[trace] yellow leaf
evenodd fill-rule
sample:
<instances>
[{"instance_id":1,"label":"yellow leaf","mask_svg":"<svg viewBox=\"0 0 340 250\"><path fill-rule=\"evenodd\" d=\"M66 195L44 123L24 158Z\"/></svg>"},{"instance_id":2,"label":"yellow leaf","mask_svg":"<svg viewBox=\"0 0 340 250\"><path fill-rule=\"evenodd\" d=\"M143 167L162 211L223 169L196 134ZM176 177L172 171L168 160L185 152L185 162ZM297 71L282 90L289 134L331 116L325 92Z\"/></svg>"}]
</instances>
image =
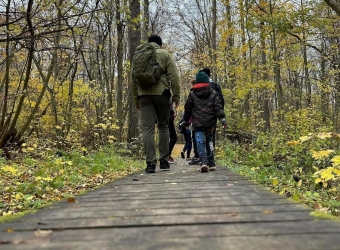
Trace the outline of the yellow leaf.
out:
<instances>
[{"instance_id":1,"label":"yellow leaf","mask_svg":"<svg viewBox=\"0 0 340 250\"><path fill-rule=\"evenodd\" d=\"M76 202L75 198L71 197L70 196L67 200L68 203L75 203Z\"/></svg>"},{"instance_id":2,"label":"yellow leaf","mask_svg":"<svg viewBox=\"0 0 340 250\"><path fill-rule=\"evenodd\" d=\"M274 212L271 210L263 210L262 213L265 214L270 214Z\"/></svg>"},{"instance_id":3,"label":"yellow leaf","mask_svg":"<svg viewBox=\"0 0 340 250\"><path fill-rule=\"evenodd\" d=\"M22 193L18 193L15 195L15 199L20 200L23 196L23 194Z\"/></svg>"},{"instance_id":4,"label":"yellow leaf","mask_svg":"<svg viewBox=\"0 0 340 250\"><path fill-rule=\"evenodd\" d=\"M326 181L334 179L335 175L334 177L334 173L333 175L332 172L334 168L330 167L326 168L328 169L323 170L320 174L321 179L325 180Z\"/></svg>"},{"instance_id":5,"label":"yellow leaf","mask_svg":"<svg viewBox=\"0 0 340 250\"><path fill-rule=\"evenodd\" d=\"M321 178L316 178L315 180L315 184L316 182L317 184L321 182L322 182Z\"/></svg>"},{"instance_id":6,"label":"yellow leaf","mask_svg":"<svg viewBox=\"0 0 340 250\"><path fill-rule=\"evenodd\" d=\"M12 215L14 213L11 211L7 211L9 212L4 212L3 215L4 216Z\"/></svg>"},{"instance_id":7,"label":"yellow leaf","mask_svg":"<svg viewBox=\"0 0 340 250\"><path fill-rule=\"evenodd\" d=\"M17 175L19 171L13 167L8 165L5 165L7 166L1 168L2 170L6 172L10 172L11 174L16 176Z\"/></svg>"},{"instance_id":8,"label":"yellow leaf","mask_svg":"<svg viewBox=\"0 0 340 250\"><path fill-rule=\"evenodd\" d=\"M27 147L27 150L29 151L33 151L36 150L32 147Z\"/></svg>"},{"instance_id":9,"label":"yellow leaf","mask_svg":"<svg viewBox=\"0 0 340 250\"><path fill-rule=\"evenodd\" d=\"M321 159L328 156L333 152L335 151L333 150L324 150L322 151L312 151L312 157L315 159Z\"/></svg>"},{"instance_id":10,"label":"yellow leaf","mask_svg":"<svg viewBox=\"0 0 340 250\"><path fill-rule=\"evenodd\" d=\"M340 164L340 155L338 155L334 156L331 160L333 162L333 166L339 166Z\"/></svg>"},{"instance_id":11,"label":"yellow leaf","mask_svg":"<svg viewBox=\"0 0 340 250\"><path fill-rule=\"evenodd\" d=\"M321 139L330 138L332 137L331 133L320 133L316 135L318 136L317 137Z\"/></svg>"},{"instance_id":12,"label":"yellow leaf","mask_svg":"<svg viewBox=\"0 0 340 250\"><path fill-rule=\"evenodd\" d=\"M39 229L37 230L33 233L37 236L42 236L44 237L48 235L53 233L53 231L51 230L41 230Z\"/></svg>"},{"instance_id":13,"label":"yellow leaf","mask_svg":"<svg viewBox=\"0 0 340 250\"><path fill-rule=\"evenodd\" d=\"M61 158L57 158L59 159L56 159L55 163L56 165L60 165L64 163L63 162Z\"/></svg>"},{"instance_id":14,"label":"yellow leaf","mask_svg":"<svg viewBox=\"0 0 340 250\"><path fill-rule=\"evenodd\" d=\"M29 201L33 199L35 197L31 195L31 196L26 197L25 200Z\"/></svg>"},{"instance_id":15,"label":"yellow leaf","mask_svg":"<svg viewBox=\"0 0 340 250\"><path fill-rule=\"evenodd\" d=\"M285 144L289 145L293 145L291 146L298 145L301 143L299 141L293 140L291 141L289 141Z\"/></svg>"},{"instance_id":16,"label":"yellow leaf","mask_svg":"<svg viewBox=\"0 0 340 250\"><path fill-rule=\"evenodd\" d=\"M312 137L308 136L303 136L298 139L302 142L303 142L308 140Z\"/></svg>"},{"instance_id":17,"label":"yellow leaf","mask_svg":"<svg viewBox=\"0 0 340 250\"><path fill-rule=\"evenodd\" d=\"M302 179L300 179L297 184L298 187L301 187L302 183Z\"/></svg>"},{"instance_id":18,"label":"yellow leaf","mask_svg":"<svg viewBox=\"0 0 340 250\"><path fill-rule=\"evenodd\" d=\"M277 186L278 184L278 180L276 179L272 179L272 184L273 186Z\"/></svg>"}]
</instances>

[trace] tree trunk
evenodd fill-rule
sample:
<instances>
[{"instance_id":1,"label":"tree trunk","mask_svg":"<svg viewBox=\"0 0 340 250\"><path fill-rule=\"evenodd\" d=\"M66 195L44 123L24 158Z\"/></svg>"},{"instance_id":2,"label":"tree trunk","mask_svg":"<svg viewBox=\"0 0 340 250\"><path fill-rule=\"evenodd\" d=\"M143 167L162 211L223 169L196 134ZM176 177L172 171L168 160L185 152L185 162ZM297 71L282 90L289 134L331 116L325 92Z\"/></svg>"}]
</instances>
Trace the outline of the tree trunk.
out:
<instances>
[{"instance_id":1,"label":"tree trunk","mask_svg":"<svg viewBox=\"0 0 340 250\"><path fill-rule=\"evenodd\" d=\"M212 37L211 36L212 42L212 72L213 74L211 75L212 79L217 80L217 38L216 34L217 18L217 13L216 0L212 0L212 33L211 31Z\"/></svg>"},{"instance_id":2,"label":"tree trunk","mask_svg":"<svg viewBox=\"0 0 340 250\"><path fill-rule=\"evenodd\" d=\"M340 4L339 0L325 0L326 3L340 16Z\"/></svg>"},{"instance_id":3,"label":"tree trunk","mask_svg":"<svg viewBox=\"0 0 340 250\"><path fill-rule=\"evenodd\" d=\"M263 90L262 95L262 110L263 112L262 117L264 121L264 132L269 132L270 130L270 116L269 99L269 95L267 87L266 86ZM261 63L262 73L263 71L262 78L264 82L268 81L268 74L266 68L267 61L266 54L266 45L264 31L264 22L261 22L261 38L260 36L261 42Z\"/></svg>"},{"instance_id":4,"label":"tree trunk","mask_svg":"<svg viewBox=\"0 0 340 250\"><path fill-rule=\"evenodd\" d=\"M134 104L134 98L132 94L131 88L131 84L134 84L131 78L131 74L129 74L129 87L128 91L129 95L128 100L129 105L128 126L128 134L127 141L132 142L136 138L138 138L139 134L139 113L136 108ZM140 26L140 22L133 22L129 28L129 51L130 55L129 57L131 66L132 59L141 37ZM132 0L130 6L131 16L131 20L135 20L140 14L140 5L138 0Z\"/></svg>"},{"instance_id":5,"label":"tree trunk","mask_svg":"<svg viewBox=\"0 0 340 250\"><path fill-rule=\"evenodd\" d=\"M123 63L124 50L123 43L123 24L121 19L120 6L120 1L116 0L116 13L117 35L117 86L116 93L117 115L117 120L120 128L117 132L115 137L120 143L122 139L123 126L124 120L122 116L123 114L123 100L122 102L123 88Z\"/></svg>"}]
</instances>

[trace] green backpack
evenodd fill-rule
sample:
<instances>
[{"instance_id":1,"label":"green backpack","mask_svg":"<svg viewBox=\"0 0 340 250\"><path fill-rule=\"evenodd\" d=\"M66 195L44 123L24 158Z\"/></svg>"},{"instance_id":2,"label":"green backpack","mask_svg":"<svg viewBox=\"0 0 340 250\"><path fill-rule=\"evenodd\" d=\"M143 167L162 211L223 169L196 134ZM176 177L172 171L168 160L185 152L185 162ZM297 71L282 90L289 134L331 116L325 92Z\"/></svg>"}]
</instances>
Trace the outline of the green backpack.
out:
<instances>
[{"instance_id":1,"label":"green backpack","mask_svg":"<svg viewBox=\"0 0 340 250\"><path fill-rule=\"evenodd\" d=\"M157 47L147 42L141 49L136 51L132 60L133 66L133 76L138 86L143 89L148 88L158 83L163 73L163 69L159 65L156 59L156 51Z\"/></svg>"}]
</instances>

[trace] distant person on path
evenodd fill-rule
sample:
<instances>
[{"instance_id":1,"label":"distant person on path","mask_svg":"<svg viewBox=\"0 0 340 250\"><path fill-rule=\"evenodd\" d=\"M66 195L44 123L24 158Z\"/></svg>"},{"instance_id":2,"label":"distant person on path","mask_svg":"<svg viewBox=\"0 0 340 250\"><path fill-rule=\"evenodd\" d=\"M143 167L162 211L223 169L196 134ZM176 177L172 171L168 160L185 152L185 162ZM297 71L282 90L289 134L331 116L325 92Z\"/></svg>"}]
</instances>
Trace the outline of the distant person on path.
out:
<instances>
[{"instance_id":1,"label":"distant person on path","mask_svg":"<svg viewBox=\"0 0 340 250\"><path fill-rule=\"evenodd\" d=\"M161 49L162 45L162 39L157 35L151 35L146 42L138 46L132 61L132 91L136 107L141 111L141 115L143 136L143 145L146 156L146 173L154 173L156 168L157 161L155 141L155 119L156 117L159 135L159 146L158 144L160 169L170 169L168 161L169 157L169 130L168 126L169 122L170 105L177 107L180 101L180 88L178 70L172 57L167 50ZM149 80L142 80L147 79L144 73L143 69L150 65L152 65L151 70L155 77ZM140 61L146 51L151 51L150 55L143 58L153 59L152 63ZM148 72L150 72L148 67Z\"/></svg>"},{"instance_id":2,"label":"distant person on path","mask_svg":"<svg viewBox=\"0 0 340 250\"><path fill-rule=\"evenodd\" d=\"M192 148L192 138L190 126L190 120L189 123L187 123L182 120L181 120L179 125L180 129L180 133L182 133L185 141L185 144L181 152L181 158L183 159L190 160L190 156Z\"/></svg>"},{"instance_id":3,"label":"distant person on path","mask_svg":"<svg viewBox=\"0 0 340 250\"><path fill-rule=\"evenodd\" d=\"M169 129L169 134L170 138L169 143L169 157L168 161L170 165L171 164L175 163L173 158L172 156L172 152L175 145L177 141L178 137L177 135L174 121L176 116L176 112L175 108L171 105L170 109L169 124L168 123Z\"/></svg>"},{"instance_id":4,"label":"distant person on path","mask_svg":"<svg viewBox=\"0 0 340 250\"><path fill-rule=\"evenodd\" d=\"M196 75L196 83L190 92L185 104L184 110L183 121L188 122L192 116L192 125L194 130L198 153L200 158L201 172L207 172L215 169L214 160L213 132L217 124L217 118L222 123L224 130L227 126L224 110L223 109L219 95L210 85L209 76L204 71L200 70Z\"/></svg>"}]
</instances>

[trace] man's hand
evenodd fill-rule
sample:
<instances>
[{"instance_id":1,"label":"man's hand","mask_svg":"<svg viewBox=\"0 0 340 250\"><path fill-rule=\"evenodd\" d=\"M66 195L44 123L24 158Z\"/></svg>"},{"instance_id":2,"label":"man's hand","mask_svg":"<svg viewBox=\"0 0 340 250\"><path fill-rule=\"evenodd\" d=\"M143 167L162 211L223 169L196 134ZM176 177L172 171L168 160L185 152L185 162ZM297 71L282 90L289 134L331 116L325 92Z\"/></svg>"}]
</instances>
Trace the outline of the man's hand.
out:
<instances>
[{"instance_id":1,"label":"man's hand","mask_svg":"<svg viewBox=\"0 0 340 250\"><path fill-rule=\"evenodd\" d=\"M172 105L174 109L178 107L179 105L179 103L173 102Z\"/></svg>"}]
</instances>

